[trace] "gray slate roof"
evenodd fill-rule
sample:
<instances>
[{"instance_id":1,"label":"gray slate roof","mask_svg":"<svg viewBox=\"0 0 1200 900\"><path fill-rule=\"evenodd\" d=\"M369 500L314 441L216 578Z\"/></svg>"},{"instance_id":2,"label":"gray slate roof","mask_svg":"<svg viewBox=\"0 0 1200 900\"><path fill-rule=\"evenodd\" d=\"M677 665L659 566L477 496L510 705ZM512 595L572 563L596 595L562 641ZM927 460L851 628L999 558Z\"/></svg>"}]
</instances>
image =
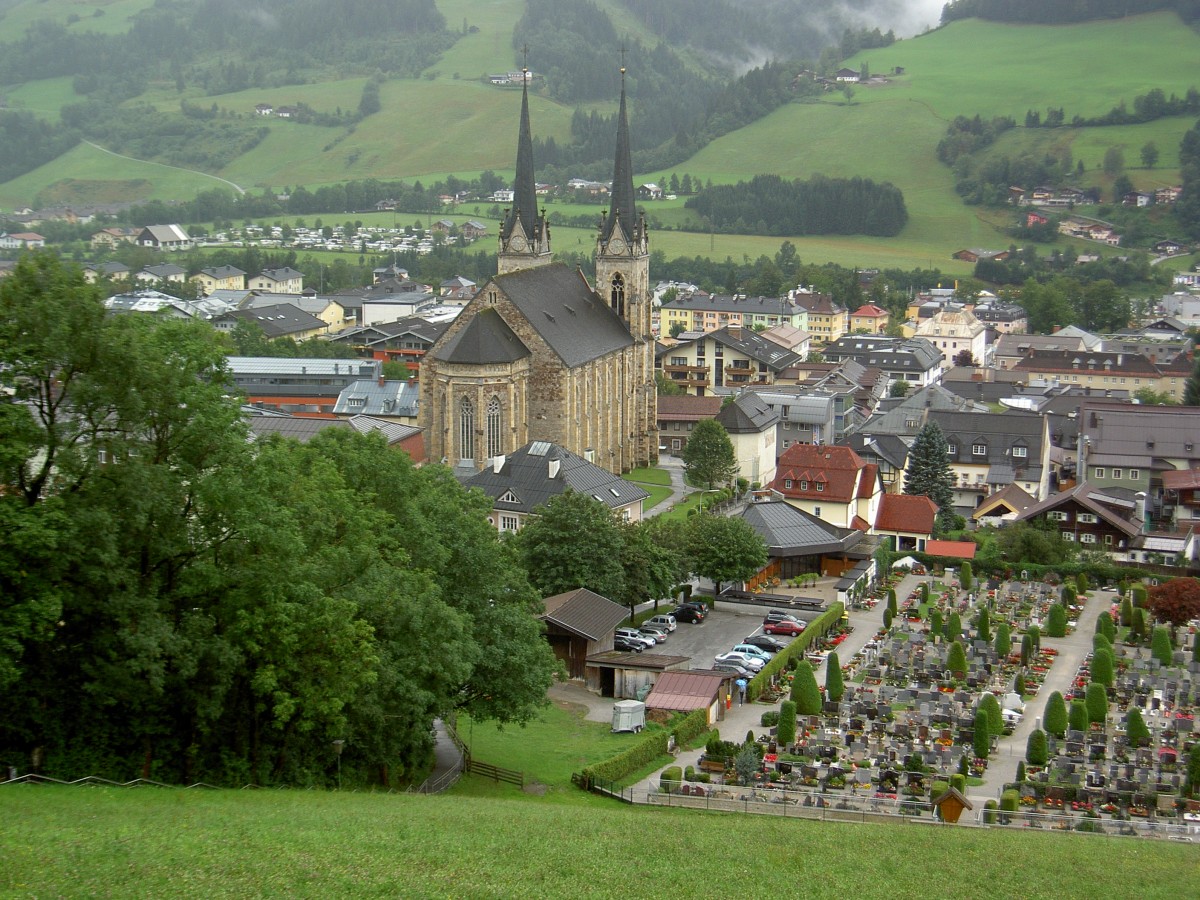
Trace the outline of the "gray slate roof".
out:
<instances>
[{"instance_id":1,"label":"gray slate roof","mask_svg":"<svg viewBox=\"0 0 1200 900\"><path fill-rule=\"evenodd\" d=\"M408 381L384 381L382 385L376 380L359 380L348 385L341 391L333 410L335 415L397 416L414 417L418 415L419 401L419 390L416 383Z\"/></svg>"},{"instance_id":2,"label":"gray slate roof","mask_svg":"<svg viewBox=\"0 0 1200 900\"><path fill-rule=\"evenodd\" d=\"M351 427L345 420L298 417L262 416L255 415L247 418L252 438L256 440L276 434L306 443L323 431L330 428L342 429Z\"/></svg>"},{"instance_id":3,"label":"gray slate roof","mask_svg":"<svg viewBox=\"0 0 1200 900\"><path fill-rule=\"evenodd\" d=\"M624 607L586 588L578 589L549 597L543 600L546 612L539 618L593 641L602 640L625 619L627 612Z\"/></svg>"},{"instance_id":4,"label":"gray slate roof","mask_svg":"<svg viewBox=\"0 0 1200 900\"><path fill-rule=\"evenodd\" d=\"M435 358L449 363L480 364L510 363L530 355L530 351L494 308L484 308L479 311L463 329L453 336L435 352Z\"/></svg>"},{"instance_id":5,"label":"gray slate roof","mask_svg":"<svg viewBox=\"0 0 1200 900\"><path fill-rule=\"evenodd\" d=\"M323 320L290 304L275 304L270 306L248 309L232 310L219 318L224 319L244 320L258 325L267 339L302 333L327 327Z\"/></svg>"},{"instance_id":6,"label":"gray slate roof","mask_svg":"<svg viewBox=\"0 0 1200 900\"><path fill-rule=\"evenodd\" d=\"M479 489L492 498L496 509L531 513L554 497L571 490L587 495L614 509L645 499L650 495L638 486L627 481L555 444L536 441L522 447L504 459L498 470L493 463L465 480L465 487ZM556 460L559 471L551 478L551 464ZM499 499L511 493L513 500Z\"/></svg>"},{"instance_id":7,"label":"gray slate roof","mask_svg":"<svg viewBox=\"0 0 1200 900\"><path fill-rule=\"evenodd\" d=\"M741 516L766 542L770 555L776 557L804 556L838 552L851 548L861 540L863 533L854 529L839 528L782 501L748 504Z\"/></svg>"},{"instance_id":8,"label":"gray slate roof","mask_svg":"<svg viewBox=\"0 0 1200 900\"><path fill-rule=\"evenodd\" d=\"M781 420L779 415L758 393L746 392L736 396L733 402L723 407L716 417L716 421L723 425L729 434L757 434L775 426Z\"/></svg>"},{"instance_id":9,"label":"gray slate roof","mask_svg":"<svg viewBox=\"0 0 1200 900\"><path fill-rule=\"evenodd\" d=\"M855 335L845 335L829 345L824 351L825 358L835 360L852 359L866 366L873 366L888 371L903 371L926 372L940 366L943 361L942 353L927 338L917 337L904 339L885 336Z\"/></svg>"}]
</instances>

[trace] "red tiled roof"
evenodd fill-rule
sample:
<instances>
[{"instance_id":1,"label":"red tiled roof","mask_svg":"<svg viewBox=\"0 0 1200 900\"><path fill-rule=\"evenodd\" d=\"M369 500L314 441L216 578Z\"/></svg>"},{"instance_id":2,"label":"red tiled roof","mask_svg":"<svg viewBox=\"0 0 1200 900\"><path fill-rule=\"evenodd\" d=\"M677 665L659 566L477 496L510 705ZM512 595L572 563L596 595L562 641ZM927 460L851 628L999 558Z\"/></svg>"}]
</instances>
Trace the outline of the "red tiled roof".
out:
<instances>
[{"instance_id":1,"label":"red tiled roof","mask_svg":"<svg viewBox=\"0 0 1200 900\"><path fill-rule=\"evenodd\" d=\"M932 534L938 509L937 505L928 497L923 495L885 494L881 499L875 527L877 531L890 532L902 532L912 534Z\"/></svg>"},{"instance_id":2,"label":"red tiled roof","mask_svg":"<svg viewBox=\"0 0 1200 900\"><path fill-rule=\"evenodd\" d=\"M970 541L929 540L926 544L925 552L930 555L966 559L974 559L977 545Z\"/></svg>"},{"instance_id":3,"label":"red tiled roof","mask_svg":"<svg viewBox=\"0 0 1200 900\"><path fill-rule=\"evenodd\" d=\"M1193 489L1200 488L1200 469L1189 469L1187 470L1168 470L1163 472L1161 477L1164 489Z\"/></svg>"},{"instance_id":4,"label":"red tiled roof","mask_svg":"<svg viewBox=\"0 0 1200 900\"><path fill-rule=\"evenodd\" d=\"M878 465L871 463L867 463L862 470L862 475L859 480L859 486L857 495L858 499L869 499L874 495L876 485L878 481ZM865 530L869 530L869 524Z\"/></svg>"},{"instance_id":5,"label":"red tiled roof","mask_svg":"<svg viewBox=\"0 0 1200 900\"><path fill-rule=\"evenodd\" d=\"M850 447L792 444L779 459L776 478L771 487L789 498L821 499L830 502L850 502L855 498L858 474L868 466ZM792 482L791 488L783 487L789 478ZM807 490L800 489L801 481L807 484ZM816 490L819 483L821 490Z\"/></svg>"},{"instance_id":6,"label":"red tiled roof","mask_svg":"<svg viewBox=\"0 0 1200 900\"><path fill-rule=\"evenodd\" d=\"M876 305L870 304L865 304L851 314L852 316L863 317L880 317L888 315L886 311Z\"/></svg>"},{"instance_id":7,"label":"red tiled roof","mask_svg":"<svg viewBox=\"0 0 1200 900\"><path fill-rule=\"evenodd\" d=\"M870 524L866 519L856 514L851 521L851 528L861 531L865 533L870 532Z\"/></svg>"}]
</instances>

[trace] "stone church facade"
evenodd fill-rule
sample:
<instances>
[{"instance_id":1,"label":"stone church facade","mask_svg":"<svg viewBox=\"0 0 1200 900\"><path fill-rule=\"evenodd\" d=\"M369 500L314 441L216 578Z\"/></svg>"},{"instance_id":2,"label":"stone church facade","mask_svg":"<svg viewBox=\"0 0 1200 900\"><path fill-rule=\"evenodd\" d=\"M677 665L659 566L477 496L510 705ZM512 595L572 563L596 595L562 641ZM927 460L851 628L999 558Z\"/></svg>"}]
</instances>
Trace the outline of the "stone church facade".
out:
<instances>
[{"instance_id":1,"label":"stone church facade","mask_svg":"<svg viewBox=\"0 0 1200 900\"><path fill-rule=\"evenodd\" d=\"M513 203L500 228L497 275L488 280L422 360L420 422L424 429L429 459L472 472L532 441L551 441L616 474L657 462L658 442L648 243L645 221L636 211L624 89L622 85L610 212L602 215L597 241L594 287L581 271L552 261L549 225L537 209L527 91L523 91Z\"/></svg>"}]
</instances>

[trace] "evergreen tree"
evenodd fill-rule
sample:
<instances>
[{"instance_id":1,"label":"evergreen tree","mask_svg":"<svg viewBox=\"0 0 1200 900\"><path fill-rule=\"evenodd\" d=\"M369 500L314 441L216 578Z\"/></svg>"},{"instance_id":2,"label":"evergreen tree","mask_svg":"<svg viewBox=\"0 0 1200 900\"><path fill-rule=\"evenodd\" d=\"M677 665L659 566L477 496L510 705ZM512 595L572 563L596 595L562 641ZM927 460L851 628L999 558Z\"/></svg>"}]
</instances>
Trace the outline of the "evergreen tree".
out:
<instances>
[{"instance_id":1,"label":"evergreen tree","mask_svg":"<svg viewBox=\"0 0 1200 900\"><path fill-rule=\"evenodd\" d=\"M990 616L986 607L981 607L978 614L976 624L978 639L985 642L991 641L990 622Z\"/></svg>"},{"instance_id":2,"label":"evergreen tree","mask_svg":"<svg viewBox=\"0 0 1200 900\"><path fill-rule=\"evenodd\" d=\"M1032 659L1034 651L1033 648L1033 642L1029 634L1022 635L1020 655L1022 665L1029 665Z\"/></svg>"},{"instance_id":3,"label":"evergreen tree","mask_svg":"<svg viewBox=\"0 0 1200 900\"><path fill-rule=\"evenodd\" d=\"M1046 732L1040 729L1035 729L1030 734L1027 740L1026 759L1030 765L1044 766L1048 758L1048 749Z\"/></svg>"},{"instance_id":4,"label":"evergreen tree","mask_svg":"<svg viewBox=\"0 0 1200 900\"><path fill-rule=\"evenodd\" d=\"M935 608L930 610L929 614L930 634L932 635L939 636L943 634L943 619L941 610Z\"/></svg>"},{"instance_id":5,"label":"evergreen tree","mask_svg":"<svg viewBox=\"0 0 1200 900\"><path fill-rule=\"evenodd\" d=\"M1027 693L1025 680L1023 672L1018 671L1014 679L1014 692L1018 694L1019 696L1024 697Z\"/></svg>"},{"instance_id":6,"label":"evergreen tree","mask_svg":"<svg viewBox=\"0 0 1200 900\"><path fill-rule=\"evenodd\" d=\"M953 475L948 462L948 445L939 424L931 421L924 426L918 434L910 451L904 489L906 494L927 496L939 507L938 522L939 530L946 531L954 514L953 505Z\"/></svg>"},{"instance_id":7,"label":"evergreen tree","mask_svg":"<svg viewBox=\"0 0 1200 900\"><path fill-rule=\"evenodd\" d=\"M1068 710L1068 722L1070 730L1083 732L1087 730L1088 726L1088 711L1087 706L1084 700L1080 698L1076 698L1071 701Z\"/></svg>"},{"instance_id":8,"label":"evergreen tree","mask_svg":"<svg viewBox=\"0 0 1200 900\"><path fill-rule=\"evenodd\" d=\"M963 562L960 569L960 584L963 590L969 590L974 586L973 569L970 562Z\"/></svg>"},{"instance_id":9,"label":"evergreen tree","mask_svg":"<svg viewBox=\"0 0 1200 900\"><path fill-rule=\"evenodd\" d=\"M1087 713L1087 717L1090 724L1098 723L1103 724L1107 719L1108 701L1107 692L1104 685L1095 681L1090 681L1086 688L1084 701Z\"/></svg>"},{"instance_id":10,"label":"evergreen tree","mask_svg":"<svg viewBox=\"0 0 1200 900\"><path fill-rule=\"evenodd\" d=\"M983 693L980 699L978 707L987 713L989 731L993 736L1000 737L1004 732L1004 722L1000 703L993 693L989 691Z\"/></svg>"},{"instance_id":11,"label":"evergreen tree","mask_svg":"<svg viewBox=\"0 0 1200 900\"><path fill-rule=\"evenodd\" d=\"M1058 738L1063 738L1069 723L1067 707L1062 693L1058 691L1053 691L1048 698L1044 714L1044 723L1046 731Z\"/></svg>"},{"instance_id":12,"label":"evergreen tree","mask_svg":"<svg viewBox=\"0 0 1200 900\"><path fill-rule=\"evenodd\" d=\"M1108 611L1102 611L1098 617L1096 625L1096 629L1097 633L1103 634L1111 645L1115 640L1116 634L1116 627L1110 614Z\"/></svg>"},{"instance_id":13,"label":"evergreen tree","mask_svg":"<svg viewBox=\"0 0 1200 900\"><path fill-rule=\"evenodd\" d=\"M796 703L790 699L784 701L780 707L779 720L776 733L776 739L781 746L789 746L795 742L796 732Z\"/></svg>"},{"instance_id":14,"label":"evergreen tree","mask_svg":"<svg viewBox=\"0 0 1200 900\"><path fill-rule=\"evenodd\" d=\"M1182 403L1186 406L1200 406L1200 357L1198 357L1192 372L1185 384L1184 393Z\"/></svg>"},{"instance_id":15,"label":"evergreen tree","mask_svg":"<svg viewBox=\"0 0 1200 900\"><path fill-rule=\"evenodd\" d=\"M967 660L965 650L961 641L956 639L951 645L947 657L947 668L954 678L964 678L967 670Z\"/></svg>"},{"instance_id":16,"label":"evergreen tree","mask_svg":"<svg viewBox=\"0 0 1200 900\"><path fill-rule=\"evenodd\" d=\"M1011 651L1012 639L1009 625L1006 621L1002 621L997 629L995 644L995 651L1000 662L1003 663L1007 658Z\"/></svg>"},{"instance_id":17,"label":"evergreen tree","mask_svg":"<svg viewBox=\"0 0 1200 900\"><path fill-rule=\"evenodd\" d=\"M844 683L838 655L836 651L831 651L827 658L825 686L827 695L832 702L839 702L844 694Z\"/></svg>"},{"instance_id":18,"label":"evergreen tree","mask_svg":"<svg viewBox=\"0 0 1200 900\"><path fill-rule=\"evenodd\" d=\"M1040 651L1040 645L1041 629L1036 625L1030 625L1026 630L1026 634L1030 639L1032 643L1032 647L1034 651Z\"/></svg>"},{"instance_id":19,"label":"evergreen tree","mask_svg":"<svg viewBox=\"0 0 1200 900\"><path fill-rule=\"evenodd\" d=\"M950 613L947 622L947 640L960 640L962 635L962 628L961 617L959 613L955 611Z\"/></svg>"},{"instance_id":20,"label":"evergreen tree","mask_svg":"<svg viewBox=\"0 0 1200 900\"><path fill-rule=\"evenodd\" d=\"M978 709L974 718L973 733L973 747L976 758L987 759L990 753L991 741L991 735L989 719L985 710Z\"/></svg>"},{"instance_id":21,"label":"evergreen tree","mask_svg":"<svg viewBox=\"0 0 1200 900\"><path fill-rule=\"evenodd\" d=\"M1133 614L1126 642L1139 643L1146 638L1146 619L1145 610L1138 607L1134 607Z\"/></svg>"},{"instance_id":22,"label":"evergreen tree","mask_svg":"<svg viewBox=\"0 0 1200 900\"><path fill-rule=\"evenodd\" d=\"M1151 641L1151 656L1165 666L1171 665L1173 661L1173 649L1169 629L1165 626L1155 626Z\"/></svg>"},{"instance_id":23,"label":"evergreen tree","mask_svg":"<svg viewBox=\"0 0 1200 900\"><path fill-rule=\"evenodd\" d=\"M1114 661L1112 651L1102 646L1093 652L1090 668L1091 677L1093 681L1102 684L1107 688L1112 686L1114 679Z\"/></svg>"},{"instance_id":24,"label":"evergreen tree","mask_svg":"<svg viewBox=\"0 0 1200 900\"><path fill-rule=\"evenodd\" d=\"M1120 619L1122 626L1128 627L1132 624L1133 614L1133 605L1130 597L1124 596L1121 601L1120 610Z\"/></svg>"},{"instance_id":25,"label":"evergreen tree","mask_svg":"<svg viewBox=\"0 0 1200 900\"><path fill-rule=\"evenodd\" d=\"M790 697L796 702L797 712L801 715L808 716L821 714L821 696L811 664L806 660L801 660L796 669Z\"/></svg>"},{"instance_id":26,"label":"evergreen tree","mask_svg":"<svg viewBox=\"0 0 1200 900\"><path fill-rule=\"evenodd\" d=\"M1148 743L1151 736L1150 732L1139 709L1131 704L1126 721L1126 733L1129 743L1136 748Z\"/></svg>"},{"instance_id":27,"label":"evergreen tree","mask_svg":"<svg viewBox=\"0 0 1200 900\"><path fill-rule=\"evenodd\" d=\"M1065 636L1067 624L1067 612L1064 606L1060 603L1056 603L1051 604L1047 617L1046 632L1049 637L1053 637L1060 638Z\"/></svg>"}]
</instances>

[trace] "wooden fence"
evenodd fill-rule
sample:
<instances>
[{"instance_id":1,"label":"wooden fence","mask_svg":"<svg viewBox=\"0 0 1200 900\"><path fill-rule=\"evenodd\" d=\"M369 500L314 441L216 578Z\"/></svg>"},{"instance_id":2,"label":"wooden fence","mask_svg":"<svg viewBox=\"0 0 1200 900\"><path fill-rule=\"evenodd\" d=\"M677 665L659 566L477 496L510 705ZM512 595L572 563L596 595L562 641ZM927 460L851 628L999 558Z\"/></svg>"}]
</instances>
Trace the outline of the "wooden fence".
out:
<instances>
[{"instance_id":1,"label":"wooden fence","mask_svg":"<svg viewBox=\"0 0 1200 900\"><path fill-rule=\"evenodd\" d=\"M464 772L492 779L497 782L504 782L524 787L524 776L522 772L501 767L479 761L469 757L465 757Z\"/></svg>"}]
</instances>

